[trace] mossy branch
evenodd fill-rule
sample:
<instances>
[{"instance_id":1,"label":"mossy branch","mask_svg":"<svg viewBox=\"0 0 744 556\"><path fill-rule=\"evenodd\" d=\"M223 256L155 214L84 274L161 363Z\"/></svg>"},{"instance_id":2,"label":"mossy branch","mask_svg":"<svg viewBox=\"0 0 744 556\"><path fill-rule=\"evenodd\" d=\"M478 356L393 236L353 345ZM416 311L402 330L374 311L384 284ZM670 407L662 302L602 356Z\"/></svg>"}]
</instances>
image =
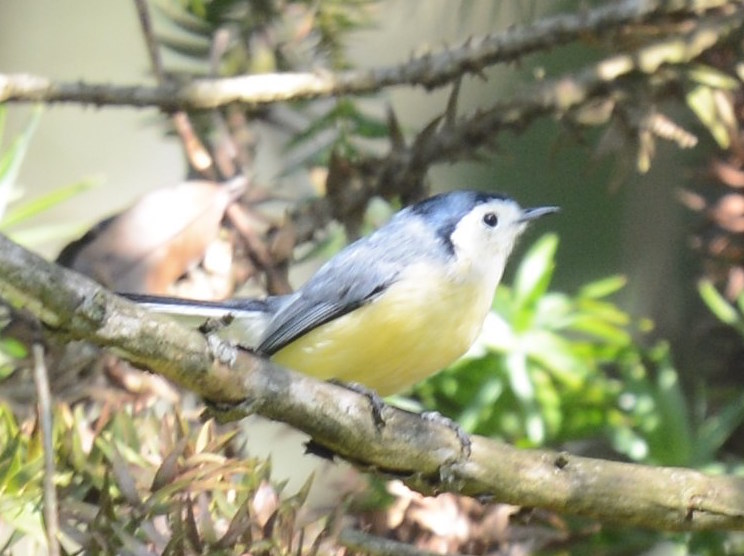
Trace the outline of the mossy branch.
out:
<instances>
[{"instance_id":1,"label":"mossy branch","mask_svg":"<svg viewBox=\"0 0 744 556\"><path fill-rule=\"evenodd\" d=\"M397 476L423 492L452 491L525 506L540 507L606 521L669 530L744 529L744 478L713 476L682 468L660 468L579 457L550 451L522 450L482 437L472 436L472 452L467 455L452 428L388 406L383 410L384 426L377 426L366 396L283 369L241 350L226 348L218 349L201 334L126 301L84 277L48 262L0 235L0 296L13 306L31 311L53 332L111 349L127 360L143 366L216 403L232 407L238 416L252 412L286 423L310 435L314 441L358 466Z\"/></svg>"}]
</instances>

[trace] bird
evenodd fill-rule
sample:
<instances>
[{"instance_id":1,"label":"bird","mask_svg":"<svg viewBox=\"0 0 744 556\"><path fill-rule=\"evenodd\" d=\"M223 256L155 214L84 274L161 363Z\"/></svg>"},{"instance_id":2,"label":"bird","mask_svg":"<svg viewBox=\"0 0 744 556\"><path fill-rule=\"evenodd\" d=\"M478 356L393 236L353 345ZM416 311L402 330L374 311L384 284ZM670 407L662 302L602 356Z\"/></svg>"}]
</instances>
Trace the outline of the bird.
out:
<instances>
[{"instance_id":1,"label":"bird","mask_svg":"<svg viewBox=\"0 0 744 556\"><path fill-rule=\"evenodd\" d=\"M526 209L504 194L467 190L456 190L439 194L403 208L378 230L346 246L319 268L315 274L294 293L260 299L234 298L222 301L202 301L130 293L127 297L157 312L204 318L231 317L225 336L284 367L322 379L362 385L383 397L401 392L451 364L471 347L481 330L514 245L531 221L560 210L552 205Z\"/></svg>"}]
</instances>

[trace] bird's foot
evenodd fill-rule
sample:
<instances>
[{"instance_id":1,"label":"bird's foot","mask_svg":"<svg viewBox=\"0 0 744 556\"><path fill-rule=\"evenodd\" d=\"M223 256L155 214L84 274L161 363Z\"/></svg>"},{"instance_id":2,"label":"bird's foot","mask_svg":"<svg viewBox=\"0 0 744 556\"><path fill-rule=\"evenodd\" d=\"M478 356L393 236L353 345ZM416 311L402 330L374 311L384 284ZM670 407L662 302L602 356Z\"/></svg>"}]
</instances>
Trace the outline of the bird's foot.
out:
<instances>
[{"instance_id":1,"label":"bird's foot","mask_svg":"<svg viewBox=\"0 0 744 556\"><path fill-rule=\"evenodd\" d=\"M238 354L238 347L232 343L221 338L213 334L208 334L205 336L209 350L213 358L221 363L231 367L235 364Z\"/></svg>"},{"instance_id":2,"label":"bird's foot","mask_svg":"<svg viewBox=\"0 0 744 556\"><path fill-rule=\"evenodd\" d=\"M460 425L453 420L435 411L421 413L422 418L428 421L446 426L455 433L460 443L462 456L466 459L470 457L472 449L472 442L468 434L462 429Z\"/></svg>"},{"instance_id":3,"label":"bird's foot","mask_svg":"<svg viewBox=\"0 0 744 556\"><path fill-rule=\"evenodd\" d=\"M329 382L364 396L369 400L371 406L372 414L375 426L379 431L385 424L385 420L383 416L383 411L386 405L383 399L373 390L357 382L347 382L334 379L330 379Z\"/></svg>"},{"instance_id":4,"label":"bird's foot","mask_svg":"<svg viewBox=\"0 0 744 556\"><path fill-rule=\"evenodd\" d=\"M231 324L234 319L234 314L228 313L218 318L208 318L197 328L203 335L212 335L217 333Z\"/></svg>"}]
</instances>

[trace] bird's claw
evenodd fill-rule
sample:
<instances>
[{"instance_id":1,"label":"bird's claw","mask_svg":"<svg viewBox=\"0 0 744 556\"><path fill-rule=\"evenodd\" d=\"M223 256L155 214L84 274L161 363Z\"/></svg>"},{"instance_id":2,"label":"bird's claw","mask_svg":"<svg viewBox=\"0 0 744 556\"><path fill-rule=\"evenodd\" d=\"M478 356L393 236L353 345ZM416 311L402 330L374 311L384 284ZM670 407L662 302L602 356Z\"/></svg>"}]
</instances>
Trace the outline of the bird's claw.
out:
<instances>
[{"instance_id":1,"label":"bird's claw","mask_svg":"<svg viewBox=\"0 0 744 556\"><path fill-rule=\"evenodd\" d=\"M472 442L468 434L464 431L460 425L453 420L435 411L421 413L422 418L430 422L437 423L445 426L452 430L456 434L461 446L461 453L466 460L470 457L472 450Z\"/></svg>"},{"instance_id":2,"label":"bird's claw","mask_svg":"<svg viewBox=\"0 0 744 556\"><path fill-rule=\"evenodd\" d=\"M386 405L383 399L373 390L357 382L346 382L335 379L331 379L329 382L343 387L351 391L364 396L369 400L371 406L372 414L376 429L381 429L385 424L385 420L383 416L383 411Z\"/></svg>"}]
</instances>

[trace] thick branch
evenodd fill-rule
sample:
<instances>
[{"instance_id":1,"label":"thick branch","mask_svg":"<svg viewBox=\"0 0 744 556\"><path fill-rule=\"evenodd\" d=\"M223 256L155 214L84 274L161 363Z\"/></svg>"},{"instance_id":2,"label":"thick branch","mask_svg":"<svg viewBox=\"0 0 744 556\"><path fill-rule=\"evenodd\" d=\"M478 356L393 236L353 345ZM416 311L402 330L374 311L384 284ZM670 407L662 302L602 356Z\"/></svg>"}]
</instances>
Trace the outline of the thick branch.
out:
<instances>
[{"instance_id":1,"label":"thick branch","mask_svg":"<svg viewBox=\"0 0 744 556\"><path fill-rule=\"evenodd\" d=\"M744 478L716 477L685 469L658 468L577 457L545 451L519 450L485 438L472 437L472 454L465 455L455 433L448 427L393 408L384 408L385 426L377 427L365 396L278 367L236 349L232 365L219 362L204 337L165 318L152 315L114 295L84 277L47 262L0 235L0 296L15 306L28 309L57 332L115 349L118 354L214 401L230 403L243 402L241 412L251 411L284 422L309 434L318 443L356 464L401 476L411 485L427 492L449 490L471 495L492 496L498 501L545 508L615 522L670 530L744 529Z\"/></svg>"},{"instance_id":2,"label":"thick branch","mask_svg":"<svg viewBox=\"0 0 744 556\"><path fill-rule=\"evenodd\" d=\"M169 85L155 87L76 83L57 83L43 77L23 74L0 75L0 102L68 102L89 104L140 107L155 106L165 111L209 109L234 103L254 105L348 94L362 94L393 86L406 85L433 88L450 82L466 74L479 74L489 65L512 61L532 52L567 43L587 34L597 34L632 23L651 21L657 16L667 14L698 15L703 11L738 2L722 0L625 0L576 14L564 14L547 18L529 25L470 39L459 46L415 57L403 64L388 67L340 72L263 74L220 79L197 79L183 86Z\"/></svg>"}]
</instances>

